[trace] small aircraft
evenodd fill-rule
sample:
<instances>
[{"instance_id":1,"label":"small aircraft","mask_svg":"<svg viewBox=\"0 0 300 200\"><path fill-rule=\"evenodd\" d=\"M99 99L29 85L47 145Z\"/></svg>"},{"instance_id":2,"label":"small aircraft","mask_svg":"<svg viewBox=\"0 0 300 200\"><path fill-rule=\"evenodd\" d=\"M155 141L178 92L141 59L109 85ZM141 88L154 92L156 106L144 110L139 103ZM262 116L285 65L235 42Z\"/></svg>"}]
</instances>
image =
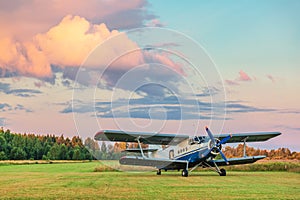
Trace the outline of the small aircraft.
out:
<instances>
[{"instance_id":1,"label":"small aircraft","mask_svg":"<svg viewBox=\"0 0 300 200\"><path fill-rule=\"evenodd\" d=\"M266 141L281 134L280 132L267 132L245 133L227 134L213 135L209 128L205 127L208 136L197 136L191 137L187 135L170 134L162 133L127 132L115 130L103 130L97 133L94 138L99 141L126 142L137 142L139 148L126 149L125 152L130 152L141 153L135 156L130 155L122 157L118 162L123 165L151 166L157 168L157 175L161 175L162 170L182 170L182 176L187 177L189 173L189 168L191 168L190 172L191 172L198 167L210 168L217 172L221 176L226 176L226 170L222 168L220 170L219 166L244 164L253 163L266 157L265 155L255 156L246 156L246 142L251 142ZM230 143L238 143L241 142L244 144L244 156L239 158L227 158L221 150L223 144ZM142 148L141 143L145 144L149 144L148 148ZM221 155L222 159L216 159L217 154ZM161 147L166 144L165 148Z\"/></svg>"}]
</instances>

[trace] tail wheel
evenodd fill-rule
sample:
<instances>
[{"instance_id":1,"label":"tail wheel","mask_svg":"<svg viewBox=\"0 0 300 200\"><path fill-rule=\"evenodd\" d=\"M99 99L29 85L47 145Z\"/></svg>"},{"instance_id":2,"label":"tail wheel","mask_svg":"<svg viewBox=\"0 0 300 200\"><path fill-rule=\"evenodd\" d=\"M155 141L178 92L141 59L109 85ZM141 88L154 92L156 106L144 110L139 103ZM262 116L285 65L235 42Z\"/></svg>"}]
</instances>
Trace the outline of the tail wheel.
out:
<instances>
[{"instance_id":1,"label":"tail wheel","mask_svg":"<svg viewBox=\"0 0 300 200\"><path fill-rule=\"evenodd\" d=\"M222 176L226 176L226 170L222 168L223 169L220 169L219 175Z\"/></svg>"},{"instance_id":2,"label":"tail wheel","mask_svg":"<svg viewBox=\"0 0 300 200\"><path fill-rule=\"evenodd\" d=\"M188 177L188 170L184 169L182 171L182 176L184 177Z\"/></svg>"}]
</instances>

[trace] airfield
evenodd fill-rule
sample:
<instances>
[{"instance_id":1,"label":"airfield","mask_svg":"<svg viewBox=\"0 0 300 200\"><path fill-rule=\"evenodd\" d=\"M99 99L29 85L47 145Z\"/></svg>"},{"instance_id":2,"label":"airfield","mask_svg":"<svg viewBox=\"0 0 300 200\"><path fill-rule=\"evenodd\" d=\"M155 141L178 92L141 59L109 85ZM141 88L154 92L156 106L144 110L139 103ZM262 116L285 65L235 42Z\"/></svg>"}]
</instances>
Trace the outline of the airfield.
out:
<instances>
[{"instance_id":1,"label":"airfield","mask_svg":"<svg viewBox=\"0 0 300 200\"><path fill-rule=\"evenodd\" d=\"M98 161L93 162L73 163L56 163L48 164L0 163L0 199L216 199L300 199L300 172L258 171L228 171L227 177L221 177L213 171L195 171L188 177L182 177L179 171L163 172L161 176L157 176L155 172L121 172L110 170Z\"/></svg>"}]
</instances>

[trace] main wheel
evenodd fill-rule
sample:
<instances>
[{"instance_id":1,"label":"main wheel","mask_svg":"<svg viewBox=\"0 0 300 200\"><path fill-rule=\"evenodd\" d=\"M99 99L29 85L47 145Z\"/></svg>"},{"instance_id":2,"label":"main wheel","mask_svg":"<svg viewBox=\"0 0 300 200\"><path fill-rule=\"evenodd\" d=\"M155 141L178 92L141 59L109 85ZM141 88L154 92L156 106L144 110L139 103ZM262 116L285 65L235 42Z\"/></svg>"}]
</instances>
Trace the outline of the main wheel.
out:
<instances>
[{"instance_id":1,"label":"main wheel","mask_svg":"<svg viewBox=\"0 0 300 200\"><path fill-rule=\"evenodd\" d=\"M161 175L161 169L158 169L157 171L157 175Z\"/></svg>"},{"instance_id":2,"label":"main wheel","mask_svg":"<svg viewBox=\"0 0 300 200\"><path fill-rule=\"evenodd\" d=\"M188 170L184 169L182 171L182 176L184 177L188 177Z\"/></svg>"},{"instance_id":3,"label":"main wheel","mask_svg":"<svg viewBox=\"0 0 300 200\"><path fill-rule=\"evenodd\" d=\"M222 176L226 176L226 170L222 168L221 170L220 168L220 172L219 175Z\"/></svg>"}]
</instances>

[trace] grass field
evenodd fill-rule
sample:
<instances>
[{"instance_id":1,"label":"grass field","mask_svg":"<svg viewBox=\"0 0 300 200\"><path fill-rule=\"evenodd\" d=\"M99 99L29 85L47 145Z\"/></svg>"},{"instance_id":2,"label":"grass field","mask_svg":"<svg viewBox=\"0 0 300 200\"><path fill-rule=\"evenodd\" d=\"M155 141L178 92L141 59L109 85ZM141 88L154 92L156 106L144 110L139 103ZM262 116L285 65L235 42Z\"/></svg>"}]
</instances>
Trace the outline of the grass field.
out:
<instances>
[{"instance_id":1,"label":"grass field","mask_svg":"<svg viewBox=\"0 0 300 200\"><path fill-rule=\"evenodd\" d=\"M208 171L202 171L192 172L188 178L181 176L180 172L162 172L162 176L157 176L155 172L94 172L95 169L101 165L99 162L88 162L84 163L68 163L46 164L30 164L22 165L0 164L0 199L7 199L95 199L109 199L113 198L126 199L300 199L300 173L288 172L250 172L228 171L227 177L221 177L216 173Z\"/></svg>"}]
</instances>

